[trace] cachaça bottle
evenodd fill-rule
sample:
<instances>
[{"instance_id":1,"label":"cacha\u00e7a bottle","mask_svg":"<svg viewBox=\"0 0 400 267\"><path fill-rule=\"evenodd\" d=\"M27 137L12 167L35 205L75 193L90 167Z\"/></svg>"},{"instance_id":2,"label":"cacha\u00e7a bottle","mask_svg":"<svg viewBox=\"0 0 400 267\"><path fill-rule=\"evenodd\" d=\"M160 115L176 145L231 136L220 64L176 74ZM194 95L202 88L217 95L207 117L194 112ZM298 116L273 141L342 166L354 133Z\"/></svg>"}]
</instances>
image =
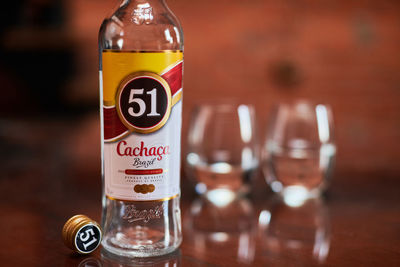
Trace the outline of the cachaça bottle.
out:
<instances>
[{"instance_id":1,"label":"cacha\u00e7a bottle","mask_svg":"<svg viewBox=\"0 0 400 267\"><path fill-rule=\"evenodd\" d=\"M182 103L183 41L182 29L177 19L167 6L164 0L126 0L121 2L110 16L104 20L99 32L101 121L103 201L102 223L103 233L102 246L106 251L116 255L130 257L144 257L162 255L173 251L179 246L182 240L180 206L180 146Z\"/></svg>"}]
</instances>

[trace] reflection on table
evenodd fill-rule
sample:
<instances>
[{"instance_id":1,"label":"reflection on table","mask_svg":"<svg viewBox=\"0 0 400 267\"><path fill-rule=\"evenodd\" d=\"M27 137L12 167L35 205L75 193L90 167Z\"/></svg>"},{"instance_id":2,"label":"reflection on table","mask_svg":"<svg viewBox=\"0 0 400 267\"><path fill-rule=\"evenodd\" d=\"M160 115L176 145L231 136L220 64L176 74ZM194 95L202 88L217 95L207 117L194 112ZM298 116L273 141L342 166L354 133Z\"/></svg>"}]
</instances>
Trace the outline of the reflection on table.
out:
<instances>
[{"instance_id":1,"label":"reflection on table","mask_svg":"<svg viewBox=\"0 0 400 267\"><path fill-rule=\"evenodd\" d=\"M258 221L260 242L260 246L266 258L286 258L310 262L310 258L317 263L324 263L329 253L330 239L330 225L328 209L324 203L323 199L310 199L306 201L300 206L291 206L286 203L279 196L275 196L268 201L259 214Z\"/></svg>"},{"instance_id":2,"label":"reflection on table","mask_svg":"<svg viewBox=\"0 0 400 267\"><path fill-rule=\"evenodd\" d=\"M185 211L183 232L185 237L185 242L192 247L200 257L208 255L210 253L224 253L224 256L235 260L242 265L251 265L254 259L256 242L256 221L255 212L250 201L244 198L235 199L222 205L217 205L205 197L194 200L187 211ZM229 250L225 249L229 246Z\"/></svg>"},{"instance_id":3,"label":"reflection on table","mask_svg":"<svg viewBox=\"0 0 400 267\"><path fill-rule=\"evenodd\" d=\"M101 250L101 256L98 258L93 256L88 258L83 259L79 264L78 267L124 267L135 266L139 267L143 266L164 267L175 267L182 266L181 261L181 250L179 249L174 252L169 254L157 257L141 258L124 258L118 257L109 253L105 250Z\"/></svg>"}]
</instances>

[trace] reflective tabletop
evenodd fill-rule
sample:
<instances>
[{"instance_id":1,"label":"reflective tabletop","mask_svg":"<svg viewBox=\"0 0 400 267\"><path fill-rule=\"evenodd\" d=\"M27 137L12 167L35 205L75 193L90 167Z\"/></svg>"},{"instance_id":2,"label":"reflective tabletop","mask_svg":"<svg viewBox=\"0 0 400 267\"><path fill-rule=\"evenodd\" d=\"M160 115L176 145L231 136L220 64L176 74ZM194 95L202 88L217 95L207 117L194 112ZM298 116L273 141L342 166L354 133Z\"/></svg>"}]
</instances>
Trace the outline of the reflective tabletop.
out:
<instances>
[{"instance_id":1,"label":"reflective tabletop","mask_svg":"<svg viewBox=\"0 0 400 267\"><path fill-rule=\"evenodd\" d=\"M228 201L222 194L220 199L209 200L196 195L187 179L182 176L182 221L184 240L179 249L173 253L160 257L130 260L117 259L99 249L87 256L76 255L64 246L61 235L62 226L68 218L76 214L85 214L100 222L101 206L101 189L99 161L99 149L96 129L97 123L94 116L80 122L65 122L51 121L46 123L19 121L0 125L1 129L0 144L2 150L0 186L1 201L0 239L2 246L0 253L0 266L207 266L400 266L400 176L394 173L367 173L349 170L337 170L330 188L322 198L298 202L285 201L270 192L261 174L255 181L250 195ZM35 133L31 135L22 134L21 131Z\"/></svg>"}]
</instances>

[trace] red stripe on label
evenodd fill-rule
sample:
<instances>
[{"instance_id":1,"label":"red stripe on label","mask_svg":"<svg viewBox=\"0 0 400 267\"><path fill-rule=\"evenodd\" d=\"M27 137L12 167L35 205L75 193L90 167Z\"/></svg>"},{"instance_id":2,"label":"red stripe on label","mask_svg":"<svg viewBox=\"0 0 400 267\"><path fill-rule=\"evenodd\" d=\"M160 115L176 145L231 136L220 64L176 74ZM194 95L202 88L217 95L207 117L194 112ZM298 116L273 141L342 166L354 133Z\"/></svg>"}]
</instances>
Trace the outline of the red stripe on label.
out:
<instances>
[{"instance_id":1,"label":"red stripe on label","mask_svg":"<svg viewBox=\"0 0 400 267\"><path fill-rule=\"evenodd\" d=\"M126 131L128 129L122 123L119 118L115 107L113 108L103 108L104 122L104 136L105 140L114 138L120 135Z\"/></svg>"},{"instance_id":2,"label":"red stripe on label","mask_svg":"<svg viewBox=\"0 0 400 267\"><path fill-rule=\"evenodd\" d=\"M146 175L161 174L163 173L163 169L156 169L144 170L130 169L126 169L125 172L125 174L130 175Z\"/></svg>"},{"instance_id":3,"label":"red stripe on label","mask_svg":"<svg viewBox=\"0 0 400 267\"><path fill-rule=\"evenodd\" d=\"M163 77L168 83L170 87L172 97L181 87L182 89L182 78L183 64L181 61L180 63L166 73L162 75L162 79Z\"/></svg>"}]
</instances>

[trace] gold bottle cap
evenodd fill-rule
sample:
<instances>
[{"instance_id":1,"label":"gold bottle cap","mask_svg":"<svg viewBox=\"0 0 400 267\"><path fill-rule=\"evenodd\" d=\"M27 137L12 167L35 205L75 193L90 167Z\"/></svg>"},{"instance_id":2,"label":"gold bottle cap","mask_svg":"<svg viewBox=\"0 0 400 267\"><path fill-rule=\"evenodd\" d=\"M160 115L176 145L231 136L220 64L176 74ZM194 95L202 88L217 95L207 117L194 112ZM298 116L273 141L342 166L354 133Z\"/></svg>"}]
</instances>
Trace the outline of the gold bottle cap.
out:
<instances>
[{"instance_id":1,"label":"gold bottle cap","mask_svg":"<svg viewBox=\"0 0 400 267\"><path fill-rule=\"evenodd\" d=\"M68 220L64 225L62 232L63 240L65 245L71 249L81 254L87 254L92 252L98 247L101 242L102 236L102 232L99 224L95 221L84 215L75 215Z\"/></svg>"}]
</instances>

